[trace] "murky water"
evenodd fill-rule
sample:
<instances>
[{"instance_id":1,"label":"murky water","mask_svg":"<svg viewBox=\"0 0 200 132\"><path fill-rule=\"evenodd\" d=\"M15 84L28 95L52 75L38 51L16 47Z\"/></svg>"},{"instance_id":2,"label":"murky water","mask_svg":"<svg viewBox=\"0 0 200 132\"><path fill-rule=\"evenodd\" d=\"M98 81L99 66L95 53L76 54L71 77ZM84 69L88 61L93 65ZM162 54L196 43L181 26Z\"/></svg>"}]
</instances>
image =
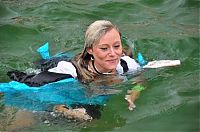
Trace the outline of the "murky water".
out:
<instances>
[{"instance_id":1,"label":"murky water","mask_svg":"<svg viewBox=\"0 0 200 132\"><path fill-rule=\"evenodd\" d=\"M53 123L48 124L43 122L49 116L41 113L33 114L31 112L25 111L14 108L6 107L1 98L0 107L0 131L10 130L27 131L92 131L133 131L137 132L148 131L199 131L199 79L199 61L199 27L199 0L137 0L133 1L129 0L107 0L103 1L97 0L83 0L79 1L65 0L0 0L0 82L6 82L10 81L6 75L6 72L12 69L24 70L33 66L33 61L39 59L39 55L36 53L36 49L44 43L48 41L50 44L51 53L53 54L64 51L74 54L78 53L83 48L83 42L84 32L87 26L92 22L99 19L106 19L110 20L118 26L124 36L129 39L132 46L134 40L135 44L133 49L136 54L140 50L147 60L174 59L181 59L181 66L166 68L149 70L144 73L145 83L147 89L143 91L136 103L137 107L134 111L128 111L127 104L124 99L125 92L131 85L131 80L127 81L121 84L116 85L116 89L123 90L120 94L115 95L110 98L103 110L101 118L88 123L84 122L74 122L49 119ZM17 117L22 123L14 122Z\"/></svg>"}]
</instances>

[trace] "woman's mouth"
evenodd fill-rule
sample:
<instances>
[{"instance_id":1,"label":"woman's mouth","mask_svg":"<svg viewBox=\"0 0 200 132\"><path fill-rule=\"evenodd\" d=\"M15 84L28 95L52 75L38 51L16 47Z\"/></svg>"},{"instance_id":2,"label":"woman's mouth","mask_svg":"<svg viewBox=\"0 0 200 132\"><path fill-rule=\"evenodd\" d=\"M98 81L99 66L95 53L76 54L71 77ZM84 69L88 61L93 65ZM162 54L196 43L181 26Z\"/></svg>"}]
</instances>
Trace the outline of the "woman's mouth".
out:
<instances>
[{"instance_id":1,"label":"woman's mouth","mask_svg":"<svg viewBox=\"0 0 200 132\"><path fill-rule=\"evenodd\" d=\"M112 64L117 62L119 60L117 59L113 59L111 60L107 60L107 62Z\"/></svg>"}]
</instances>

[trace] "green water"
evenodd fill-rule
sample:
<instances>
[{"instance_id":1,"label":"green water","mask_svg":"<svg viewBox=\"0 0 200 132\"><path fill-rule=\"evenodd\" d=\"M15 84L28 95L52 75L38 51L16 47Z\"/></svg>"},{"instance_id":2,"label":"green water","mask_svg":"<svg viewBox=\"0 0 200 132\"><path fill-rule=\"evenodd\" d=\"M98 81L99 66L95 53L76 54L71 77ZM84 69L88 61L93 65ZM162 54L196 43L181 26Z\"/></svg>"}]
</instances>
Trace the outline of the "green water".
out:
<instances>
[{"instance_id":1,"label":"green water","mask_svg":"<svg viewBox=\"0 0 200 132\"><path fill-rule=\"evenodd\" d=\"M199 0L83 0L79 1L71 0L0 0L0 82L9 82L6 72L12 69L24 70L33 66L32 61L39 59L39 55L35 51L42 44L48 41L50 43L51 55L58 52L67 51L73 54L80 52L83 46L83 42L84 32L89 24L94 21L100 19L106 19L110 20L118 26L124 36L130 40L130 45L135 44L133 50L136 54L140 50L147 60L176 59L181 60L181 65L176 67L149 70L144 73L146 90L143 91L136 103L137 107L134 111L128 111L124 97L127 88L131 87L131 81L125 82L116 86L116 89L122 89L122 93L112 96L107 103L102 112L101 118L88 123L73 123L65 122L54 124L49 126L43 123L38 123L22 129L19 131L74 131L91 132L95 131L138 132L148 131L157 132L195 132L199 131L199 110L200 97L199 84L200 77L199 30L200 29L199 22ZM0 105L0 116L5 115L3 110L4 106ZM10 125L1 125L0 132ZM0 123L5 123L5 118L0 118ZM9 112L11 116L14 116L14 112Z\"/></svg>"}]
</instances>

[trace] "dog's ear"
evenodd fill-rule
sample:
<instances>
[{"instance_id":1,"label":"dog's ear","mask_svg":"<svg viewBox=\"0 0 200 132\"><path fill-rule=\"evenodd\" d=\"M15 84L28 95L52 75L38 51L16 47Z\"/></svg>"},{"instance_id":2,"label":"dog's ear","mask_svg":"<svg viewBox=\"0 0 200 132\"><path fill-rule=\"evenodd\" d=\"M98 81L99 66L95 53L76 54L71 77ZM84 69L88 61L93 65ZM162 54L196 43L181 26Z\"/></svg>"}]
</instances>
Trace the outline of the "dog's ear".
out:
<instances>
[{"instance_id":1,"label":"dog's ear","mask_svg":"<svg viewBox=\"0 0 200 132\"><path fill-rule=\"evenodd\" d=\"M65 105L62 105L63 108L69 109L70 108Z\"/></svg>"}]
</instances>

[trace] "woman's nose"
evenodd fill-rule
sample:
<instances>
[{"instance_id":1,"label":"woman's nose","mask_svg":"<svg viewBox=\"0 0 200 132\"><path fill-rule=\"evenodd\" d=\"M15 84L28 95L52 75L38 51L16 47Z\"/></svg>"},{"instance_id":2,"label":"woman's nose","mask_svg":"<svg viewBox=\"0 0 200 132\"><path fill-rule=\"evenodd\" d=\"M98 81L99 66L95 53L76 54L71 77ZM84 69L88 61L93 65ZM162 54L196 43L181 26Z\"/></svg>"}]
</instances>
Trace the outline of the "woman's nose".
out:
<instances>
[{"instance_id":1,"label":"woman's nose","mask_svg":"<svg viewBox=\"0 0 200 132\"><path fill-rule=\"evenodd\" d=\"M110 48L109 53L111 55L115 55L115 51L114 48Z\"/></svg>"}]
</instances>

